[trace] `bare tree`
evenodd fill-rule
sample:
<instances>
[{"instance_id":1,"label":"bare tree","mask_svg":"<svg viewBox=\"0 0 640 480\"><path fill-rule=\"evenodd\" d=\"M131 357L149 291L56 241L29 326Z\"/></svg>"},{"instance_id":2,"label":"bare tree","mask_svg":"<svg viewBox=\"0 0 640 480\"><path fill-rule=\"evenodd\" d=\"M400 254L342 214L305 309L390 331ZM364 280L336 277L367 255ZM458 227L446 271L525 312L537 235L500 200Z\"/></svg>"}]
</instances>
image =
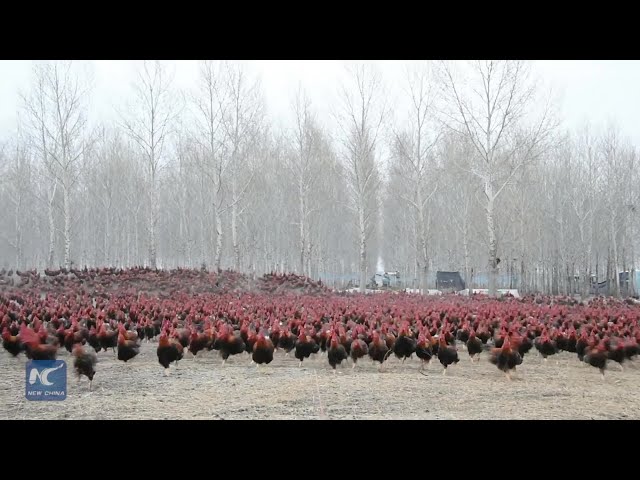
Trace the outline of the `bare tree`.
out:
<instances>
[{"instance_id":1,"label":"bare tree","mask_svg":"<svg viewBox=\"0 0 640 480\"><path fill-rule=\"evenodd\" d=\"M33 94L28 97L23 97L34 128L33 135L39 137L34 143L39 149L46 169L53 180L53 187L49 198L50 228L54 227L52 219L53 202L58 184L62 191L64 227L64 264L67 269L71 266L71 232L73 213L71 209L71 200L72 190L76 185L78 174L77 164L84 154L88 143L85 130L86 125L85 102L88 93L72 70L72 62L37 63L34 68L35 81ZM53 262L52 255L53 237L51 237L49 265Z\"/></svg>"},{"instance_id":2,"label":"bare tree","mask_svg":"<svg viewBox=\"0 0 640 480\"><path fill-rule=\"evenodd\" d=\"M341 111L337 118L341 133L341 138L344 149L343 156L348 192L348 202L346 206L354 216L358 234L360 291L365 292L367 280L367 243L373 231L378 210L378 198L381 182L376 154L376 149L386 113L386 105L383 99L381 78L379 72L369 65L360 64L353 67L350 72L353 89L343 84L341 92Z\"/></svg>"},{"instance_id":3,"label":"bare tree","mask_svg":"<svg viewBox=\"0 0 640 480\"><path fill-rule=\"evenodd\" d=\"M197 117L200 134L198 137L205 153L201 157L201 171L211 184L210 188L212 212L214 218L216 236L214 257L216 270L221 269L223 238L223 229L222 216L224 212L224 189L226 177L231 158L222 154L224 132L221 126L223 109L225 105L225 93L222 76L215 63L211 61L203 61L200 67L200 81L199 88L194 98L197 109ZM202 263L205 264L204 251L204 235L201 241L202 257Z\"/></svg>"},{"instance_id":4,"label":"bare tree","mask_svg":"<svg viewBox=\"0 0 640 480\"><path fill-rule=\"evenodd\" d=\"M495 297L499 258L496 234L496 201L521 167L534 159L550 135L553 126L549 106L545 107L540 117L525 127L523 119L532 108L535 97L535 85L529 82L528 65L521 61L478 61L473 63L467 75L470 79L470 85L464 86L457 78L450 64L442 62L443 92L448 103L442 110L444 123L451 129L466 136L472 142L478 160L470 170L483 185L486 199L485 209L487 222L489 265L489 294Z\"/></svg>"},{"instance_id":5,"label":"bare tree","mask_svg":"<svg viewBox=\"0 0 640 480\"><path fill-rule=\"evenodd\" d=\"M138 81L133 86L137 105L131 109L127 115L121 115L123 125L128 135L134 140L141 150L146 163L148 179L148 260L151 268L157 268L158 222L158 179L160 171L163 165L166 143L174 122L179 113L179 105L177 105L175 93L171 89L172 79L160 61L151 62L145 61L138 72Z\"/></svg>"},{"instance_id":6,"label":"bare tree","mask_svg":"<svg viewBox=\"0 0 640 480\"><path fill-rule=\"evenodd\" d=\"M433 122L433 84L428 63L407 73L408 95L410 99L409 119L405 129L400 132L395 132L392 147L392 156L393 160L392 173L402 178L403 182L401 189L395 191L413 212L418 245L417 266L420 273L422 292L427 295L427 283L429 263L427 222L426 218L429 202L438 190L435 161L435 148L440 136L440 127Z\"/></svg>"},{"instance_id":7,"label":"bare tree","mask_svg":"<svg viewBox=\"0 0 640 480\"><path fill-rule=\"evenodd\" d=\"M238 227L242 208L240 204L243 200L253 179L253 174L246 169L251 152L256 152L255 147L261 136L264 113L264 103L262 97L260 83L258 79L252 82L248 78L243 66L238 64L224 63L221 78L221 92L217 95L220 111L220 124L224 134L221 154L227 156L229 175L230 190L231 228L234 268L240 269L240 248L238 234Z\"/></svg>"},{"instance_id":8,"label":"bare tree","mask_svg":"<svg viewBox=\"0 0 640 480\"><path fill-rule=\"evenodd\" d=\"M296 188L298 208L298 216L296 222L299 229L299 272L310 276L310 258L311 252L310 217L313 213L318 211L318 203L312 205L310 198L313 193L318 190L323 172L326 168L326 158L323 154L322 147L323 139L309 98L300 86L293 103L293 108L295 116L295 126L293 134L293 152L288 157L287 167L292 175L292 180Z\"/></svg>"}]
</instances>

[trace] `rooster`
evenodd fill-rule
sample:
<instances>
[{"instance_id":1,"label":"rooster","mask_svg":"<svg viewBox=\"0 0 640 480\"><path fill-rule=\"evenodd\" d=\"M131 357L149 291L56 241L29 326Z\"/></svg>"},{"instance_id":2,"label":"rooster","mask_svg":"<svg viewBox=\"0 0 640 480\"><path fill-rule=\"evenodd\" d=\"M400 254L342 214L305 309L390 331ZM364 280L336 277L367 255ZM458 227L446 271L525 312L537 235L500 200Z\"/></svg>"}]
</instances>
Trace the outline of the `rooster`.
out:
<instances>
[{"instance_id":1,"label":"rooster","mask_svg":"<svg viewBox=\"0 0 640 480\"><path fill-rule=\"evenodd\" d=\"M278 348L285 350L285 356L289 356L290 352L295 349L296 341L296 337L290 332L288 328L286 328L281 332L278 344Z\"/></svg>"},{"instance_id":2,"label":"rooster","mask_svg":"<svg viewBox=\"0 0 640 480\"><path fill-rule=\"evenodd\" d=\"M8 351L14 358L23 350L23 346L19 339L20 337L12 335L8 328L5 328L2 333L3 345L4 349Z\"/></svg>"},{"instance_id":3,"label":"rooster","mask_svg":"<svg viewBox=\"0 0 640 480\"><path fill-rule=\"evenodd\" d=\"M96 352L82 346L82 345L78 343L74 345L72 354L74 357L74 368L78 376L78 381L82 375L86 376L89 380L89 389L91 392L92 386L92 381L96 372L95 371L95 366L97 362L97 357Z\"/></svg>"},{"instance_id":4,"label":"rooster","mask_svg":"<svg viewBox=\"0 0 640 480\"><path fill-rule=\"evenodd\" d=\"M482 341L476 337L475 331L472 330L469 334L466 344L466 347L472 363L474 363L476 358L477 358L479 362L479 357L475 357L483 351L482 345Z\"/></svg>"},{"instance_id":5,"label":"rooster","mask_svg":"<svg viewBox=\"0 0 640 480\"><path fill-rule=\"evenodd\" d=\"M58 345L54 344L41 343L40 337L34 331L30 329L23 323L20 328L20 339L25 347L25 352L28 358L32 360L55 360L57 355Z\"/></svg>"},{"instance_id":6,"label":"rooster","mask_svg":"<svg viewBox=\"0 0 640 480\"><path fill-rule=\"evenodd\" d=\"M545 329L540 337L538 337L534 343L535 347L543 358L546 363L547 357L555 354L557 351L556 343L552 340L551 340Z\"/></svg>"},{"instance_id":7,"label":"rooster","mask_svg":"<svg viewBox=\"0 0 640 480\"><path fill-rule=\"evenodd\" d=\"M419 334L418 340L416 346L416 355L421 361L420 370L423 370L425 363L429 364L433 356L433 352L431 348L431 345L423 334Z\"/></svg>"},{"instance_id":8,"label":"rooster","mask_svg":"<svg viewBox=\"0 0 640 480\"><path fill-rule=\"evenodd\" d=\"M491 352L490 362L498 367L498 369L505 373L509 381L511 381L511 370L515 370L517 365L522 364L522 358L517 350L512 349L510 340L508 336L506 336L501 348L493 348Z\"/></svg>"},{"instance_id":9,"label":"rooster","mask_svg":"<svg viewBox=\"0 0 640 480\"><path fill-rule=\"evenodd\" d=\"M95 327L92 326L89 332L87 342L88 340L89 345L94 349L96 353L100 352L102 348L100 341L98 338Z\"/></svg>"},{"instance_id":10,"label":"rooster","mask_svg":"<svg viewBox=\"0 0 640 480\"><path fill-rule=\"evenodd\" d=\"M352 368L355 369L357 361L368 354L368 347L365 341L356 337L352 342L351 345L350 357L351 357L353 364Z\"/></svg>"},{"instance_id":11,"label":"rooster","mask_svg":"<svg viewBox=\"0 0 640 480\"><path fill-rule=\"evenodd\" d=\"M253 345L252 359L257 365L257 369L262 364L269 364L273 360L274 354L274 346L271 340L268 338L262 332L257 335L255 343Z\"/></svg>"},{"instance_id":12,"label":"rooster","mask_svg":"<svg viewBox=\"0 0 640 480\"><path fill-rule=\"evenodd\" d=\"M169 367L171 363L176 362L176 363L183 358L183 347L179 342L173 339L170 340L166 332L163 332L160 337L157 349L158 362L164 367L164 375L169 375L170 373Z\"/></svg>"},{"instance_id":13,"label":"rooster","mask_svg":"<svg viewBox=\"0 0 640 480\"><path fill-rule=\"evenodd\" d=\"M383 364L387 357L390 351L385 341L381 339L379 331L374 331L372 336L372 340L368 346L368 353L371 359L375 362L379 362L378 370L382 371Z\"/></svg>"},{"instance_id":14,"label":"rooster","mask_svg":"<svg viewBox=\"0 0 640 480\"><path fill-rule=\"evenodd\" d=\"M605 372L607 361L607 349L604 341L600 341L600 343L595 347L587 347L585 351L584 362L594 367L598 368L604 381L605 377ZM595 338L592 342L595 343Z\"/></svg>"},{"instance_id":15,"label":"rooster","mask_svg":"<svg viewBox=\"0 0 640 480\"><path fill-rule=\"evenodd\" d=\"M210 339L207 333L198 334L194 329L191 334L188 349L188 351L193 355L194 361L198 352L206 349L210 341Z\"/></svg>"},{"instance_id":16,"label":"rooster","mask_svg":"<svg viewBox=\"0 0 640 480\"><path fill-rule=\"evenodd\" d=\"M610 347L608 353L608 360L618 363L621 371L624 371L623 363L626 359L624 343L621 341L619 339L615 345Z\"/></svg>"},{"instance_id":17,"label":"rooster","mask_svg":"<svg viewBox=\"0 0 640 480\"><path fill-rule=\"evenodd\" d=\"M454 346L449 346L445 339L445 335L440 335L439 340L438 352L437 355L438 359L443 366L443 375L446 375L447 368L449 365L458 363L459 361L457 350Z\"/></svg>"},{"instance_id":18,"label":"rooster","mask_svg":"<svg viewBox=\"0 0 640 480\"><path fill-rule=\"evenodd\" d=\"M586 350L589 346L588 339L586 332L583 330L581 334L576 343L576 351L579 361L583 363Z\"/></svg>"},{"instance_id":19,"label":"rooster","mask_svg":"<svg viewBox=\"0 0 640 480\"><path fill-rule=\"evenodd\" d=\"M401 327L397 338L394 343L393 348L394 353L397 358L402 360L402 363L404 363L405 359L412 356L416 349L416 340L409 336L408 325L406 324Z\"/></svg>"},{"instance_id":20,"label":"rooster","mask_svg":"<svg viewBox=\"0 0 640 480\"><path fill-rule=\"evenodd\" d=\"M227 324L223 326L223 330L220 336L217 340L220 354L223 360L222 365L225 365L229 356L240 354L245 351L245 345L239 334L235 334L233 329Z\"/></svg>"},{"instance_id":21,"label":"rooster","mask_svg":"<svg viewBox=\"0 0 640 480\"><path fill-rule=\"evenodd\" d=\"M341 364L342 361L347 359L348 357L346 350L343 344L340 343L336 334L332 333L331 339L329 347L327 351L327 355L329 363L333 369L335 374L337 365Z\"/></svg>"},{"instance_id":22,"label":"rooster","mask_svg":"<svg viewBox=\"0 0 640 480\"><path fill-rule=\"evenodd\" d=\"M317 353L320 348L316 342L312 339L305 333L304 329L301 328L295 346L295 352L294 356L300 361L299 366L302 366L303 361L305 358L309 358L312 353Z\"/></svg>"},{"instance_id":23,"label":"rooster","mask_svg":"<svg viewBox=\"0 0 640 480\"><path fill-rule=\"evenodd\" d=\"M117 346L118 340L118 332L111 330L107 331L104 324L102 324L98 331L97 337L99 341L100 345L105 352L110 348L113 350L115 354Z\"/></svg>"},{"instance_id":24,"label":"rooster","mask_svg":"<svg viewBox=\"0 0 640 480\"><path fill-rule=\"evenodd\" d=\"M124 334L121 331L118 335L117 348L117 359L126 362L132 359L139 354L139 344L135 341L126 339Z\"/></svg>"}]
</instances>

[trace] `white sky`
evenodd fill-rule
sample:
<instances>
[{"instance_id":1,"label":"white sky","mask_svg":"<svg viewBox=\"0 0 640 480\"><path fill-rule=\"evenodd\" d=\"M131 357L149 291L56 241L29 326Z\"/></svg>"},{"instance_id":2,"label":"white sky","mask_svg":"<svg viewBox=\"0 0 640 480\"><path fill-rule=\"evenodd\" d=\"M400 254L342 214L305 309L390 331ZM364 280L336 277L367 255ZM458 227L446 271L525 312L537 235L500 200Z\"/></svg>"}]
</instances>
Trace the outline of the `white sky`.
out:
<instances>
[{"instance_id":1,"label":"white sky","mask_svg":"<svg viewBox=\"0 0 640 480\"><path fill-rule=\"evenodd\" d=\"M597 126L615 120L624 134L640 147L640 122L636 119L640 104L640 61L553 61L533 61L534 71L547 86L553 88L559 98L559 108L565 127L576 128L587 119ZM328 60L299 61L287 60L261 60L246 62L252 71L260 75L270 118L277 124L287 124L291 118L290 101L300 82L307 89L321 120L328 120L329 104L335 103L337 90L345 62ZM129 61L101 60L86 63L94 74L94 88L91 99L91 120L115 119L114 105L123 105L135 76L135 62ZM19 89L28 89L31 79L31 61L2 60L0 64L0 140L5 140L15 133L17 113L20 107ZM378 61L393 102L401 93L400 88L405 61ZM198 72L198 62L181 60L164 62L175 68L176 87L192 88L195 84Z\"/></svg>"}]
</instances>

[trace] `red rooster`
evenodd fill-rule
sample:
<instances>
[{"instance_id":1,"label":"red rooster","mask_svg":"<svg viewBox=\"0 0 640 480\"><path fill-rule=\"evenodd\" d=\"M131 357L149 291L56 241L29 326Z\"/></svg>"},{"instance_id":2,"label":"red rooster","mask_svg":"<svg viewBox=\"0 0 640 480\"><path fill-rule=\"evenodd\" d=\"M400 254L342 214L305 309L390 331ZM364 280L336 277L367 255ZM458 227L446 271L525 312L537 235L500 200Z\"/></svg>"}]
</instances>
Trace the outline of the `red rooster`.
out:
<instances>
[{"instance_id":1,"label":"red rooster","mask_svg":"<svg viewBox=\"0 0 640 480\"><path fill-rule=\"evenodd\" d=\"M503 344L501 348L493 348L491 352L490 362L498 367L502 371L505 373L509 381L511 381L511 370L515 371L516 367L522 363L522 358L517 350L512 349L509 335L504 338Z\"/></svg>"},{"instance_id":2,"label":"red rooster","mask_svg":"<svg viewBox=\"0 0 640 480\"><path fill-rule=\"evenodd\" d=\"M25 347L25 352L28 358L34 360L55 360L57 355L58 345L52 344L41 343L40 337L34 331L30 329L23 323L20 328L20 339Z\"/></svg>"},{"instance_id":3,"label":"red rooster","mask_svg":"<svg viewBox=\"0 0 640 480\"><path fill-rule=\"evenodd\" d=\"M350 354L353 364L352 369L355 369L357 361L368 354L368 347L365 341L356 337L351 344L351 349Z\"/></svg>"},{"instance_id":4,"label":"red rooster","mask_svg":"<svg viewBox=\"0 0 640 480\"><path fill-rule=\"evenodd\" d=\"M160 337L157 349L158 362L164 367L164 375L169 375L170 373L169 367L171 363L176 362L176 363L183 358L183 348L181 344L174 339L170 339L164 330Z\"/></svg>"},{"instance_id":5,"label":"red rooster","mask_svg":"<svg viewBox=\"0 0 640 480\"><path fill-rule=\"evenodd\" d=\"M348 357L345 347L338 340L336 333L333 333L331 337L330 344L327 353L329 363L333 369L335 375L337 365L341 364L342 361L347 359Z\"/></svg>"},{"instance_id":6,"label":"red rooster","mask_svg":"<svg viewBox=\"0 0 640 480\"><path fill-rule=\"evenodd\" d=\"M374 331L372 337L373 337L368 347L368 353L371 359L375 362L379 362L378 371L382 371L384 362L391 351L388 347L386 342L382 340L378 331Z\"/></svg>"},{"instance_id":7,"label":"red rooster","mask_svg":"<svg viewBox=\"0 0 640 480\"><path fill-rule=\"evenodd\" d=\"M14 358L23 350L23 346L19 339L20 337L12 335L8 328L4 328L2 335L3 342L3 346Z\"/></svg>"},{"instance_id":8,"label":"red rooster","mask_svg":"<svg viewBox=\"0 0 640 480\"><path fill-rule=\"evenodd\" d=\"M439 340L438 352L437 355L438 359L443 366L443 375L446 375L447 368L449 365L458 363L459 361L457 350L454 346L449 346L445 339L445 335L440 335Z\"/></svg>"},{"instance_id":9,"label":"red rooster","mask_svg":"<svg viewBox=\"0 0 640 480\"><path fill-rule=\"evenodd\" d=\"M252 360L256 363L258 368L263 364L269 364L273 360L274 354L274 346L272 342L269 338L265 337L264 333L260 332L257 336L255 343L253 345Z\"/></svg>"},{"instance_id":10,"label":"red rooster","mask_svg":"<svg viewBox=\"0 0 640 480\"><path fill-rule=\"evenodd\" d=\"M301 328L295 347L295 352L294 356L300 361L299 366L302 366L303 360L310 357L312 353L317 353L320 349L319 345L311 338L306 334L303 328Z\"/></svg>"},{"instance_id":11,"label":"red rooster","mask_svg":"<svg viewBox=\"0 0 640 480\"><path fill-rule=\"evenodd\" d=\"M74 368L78 376L78 381L82 375L86 376L89 380L89 389L91 392L92 386L92 381L96 372L95 371L95 366L97 362L97 357L96 352L82 346L82 345L78 343L74 345L72 354L74 357Z\"/></svg>"}]
</instances>

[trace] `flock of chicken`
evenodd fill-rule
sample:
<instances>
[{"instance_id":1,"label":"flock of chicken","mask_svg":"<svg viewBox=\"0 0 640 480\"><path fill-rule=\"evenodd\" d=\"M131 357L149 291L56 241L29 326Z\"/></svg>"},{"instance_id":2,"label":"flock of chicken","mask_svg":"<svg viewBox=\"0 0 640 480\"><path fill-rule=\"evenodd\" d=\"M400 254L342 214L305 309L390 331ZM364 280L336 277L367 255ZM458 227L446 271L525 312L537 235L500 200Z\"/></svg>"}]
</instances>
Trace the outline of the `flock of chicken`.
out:
<instances>
[{"instance_id":1,"label":"flock of chicken","mask_svg":"<svg viewBox=\"0 0 640 480\"><path fill-rule=\"evenodd\" d=\"M422 361L420 369L435 359L442 365L445 375L449 366L458 362L460 351L466 351L472 362L477 362L484 351L491 362L510 379L512 374L534 347L544 359L561 351L574 352L579 360L599 369L603 377L608 362L624 363L638 355L640 308L632 302L596 298L585 304L557 297L528 297L523 299L449 296L430 298L404 294L356 295L270 295L246 292L192 293L188 283L173 291L170 298L134 293L124 289L98 295L63 281L58 292L45 294L34 287L11 288L0 293L0 325L4 349L15 357L23 353L32 360L54 360L62 347L73 355L75 371L93 381L99 352L112 350L120 361L127 362L139 355L141 341L157 341L157 358L167 375L171 365L180 361L187 351L195 357L202 351L218 350L224 364L230 356L248 353L257 366L269 364L278 350L293 354L300 364L313 355L326 353L328 363L332 369L350 360L354 369L359 361L369 357L381 371L392 354L402 361L415 355ZM273 280L281 283L282 276L272 275Z\"/></svg>"}]
</instances>

